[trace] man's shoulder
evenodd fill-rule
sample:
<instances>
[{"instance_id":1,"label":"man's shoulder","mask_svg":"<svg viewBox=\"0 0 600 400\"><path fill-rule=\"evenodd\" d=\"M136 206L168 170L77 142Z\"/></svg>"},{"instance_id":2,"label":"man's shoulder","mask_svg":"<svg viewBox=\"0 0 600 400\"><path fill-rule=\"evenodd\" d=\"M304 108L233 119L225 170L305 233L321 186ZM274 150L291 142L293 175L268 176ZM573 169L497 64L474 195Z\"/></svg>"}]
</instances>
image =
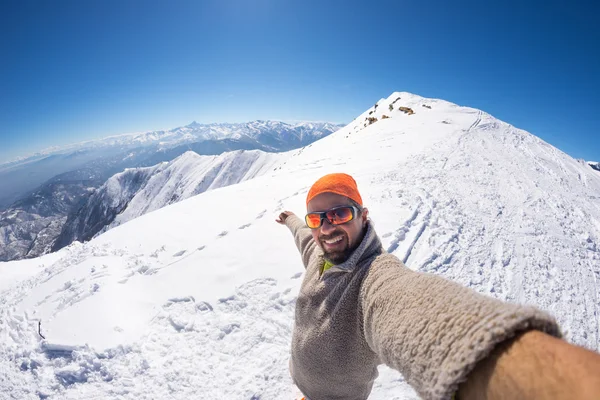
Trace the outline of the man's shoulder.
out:
<instances>
[{"instance_id":1,"label":"man's shoulder","mask_svg":"<svg viewBox=\"0 0 600 400\"><path fill-rule=\"evenodd\" d=\"M377 286L386 285L405 272L406 267L400 259L384 250L374 258L365 272L362 283L361 295L361 299L364 298L366 289L374 287L373 285Z\"/></svg>"},{"instance_id":2,"label":"man's shoulder","mask_svg":"<svg viewBox=\"0 0 600 400\"><path fill-rule=\"evenodd\" d=\"M369 269L369 273L386 271L390 269L401 268L406 268L403 262L397 257L395 255L391 254L384 250L384 251L374 257L370 264Z\"/></svg>"},{"instance_id":3,"label":"man's shoulder","mask_svg":"<svg viewBox=\"0 0 600 400\"><path fill-rule=\"evenodd\" d=\"M384 250L380 254L376 256L372 264L376 263L380 264L398 264L404 266L404 265L400 259L396 256Z\"/></svg>"}]
</instances>

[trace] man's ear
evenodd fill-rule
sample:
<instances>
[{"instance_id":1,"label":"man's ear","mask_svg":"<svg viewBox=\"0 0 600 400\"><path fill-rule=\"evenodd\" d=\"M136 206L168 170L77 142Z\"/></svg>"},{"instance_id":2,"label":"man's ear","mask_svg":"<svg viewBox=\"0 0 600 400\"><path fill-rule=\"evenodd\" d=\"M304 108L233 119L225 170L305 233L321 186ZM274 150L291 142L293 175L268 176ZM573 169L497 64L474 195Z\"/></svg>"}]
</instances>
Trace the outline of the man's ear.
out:
<instances>
[{"instance_id":1,"label":"man's ear","mask_svg":"<svg viewBox=\"0 0 600 400\"><path fill-rule=\"evenodd\" d=\"M366 226L366 223L368 219L368 215L369 211L365 206L362 210L362 215L361 215L363 226L363 227Z\"/></svg>"}]
</instances>

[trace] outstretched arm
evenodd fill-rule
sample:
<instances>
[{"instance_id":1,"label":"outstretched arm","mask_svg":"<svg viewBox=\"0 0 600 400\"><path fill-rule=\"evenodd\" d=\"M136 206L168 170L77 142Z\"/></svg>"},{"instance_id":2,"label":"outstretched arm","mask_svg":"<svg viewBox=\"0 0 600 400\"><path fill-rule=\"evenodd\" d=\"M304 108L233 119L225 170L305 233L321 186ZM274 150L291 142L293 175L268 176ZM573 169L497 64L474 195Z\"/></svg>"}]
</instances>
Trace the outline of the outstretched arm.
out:
<instances>
[{"instance_id":1,"label":"outstretched arm","mask_svg":"<svg viewBox=\"0 0 600 400\"><path fill-rule=\"evenodd\" d=\"M412 387L426 400L450 399L459 389L459 385L471 378L471 373L482 360L487 359L498 345L524 332L535 330L544 331L552 335L560 336L558 326L551 316L535 308L502 302L435 275L416 272L405 267L402 262L392 255L386 254L377 258L372 264L362 286L361 297L365 338L370 347L385 364L401 372ZM475 398L480 398L475 388ZM508 396L503 399L521 398Z\"/></svg>"},{"instance_id":2,"label":"outstretched arm","mask_svg":"<svg viewBox=\"0 0 600 400\"><path fill-rule=\"evenodd\" d=\"M516 399L565 400L569 399L592 400L600 399L600 355L585 349L571 345L561 340L538 331L529 331L500 345L486 358L479 362L466 381L459 387L458 400L485 400Z\"/></svg>"},{"instance_id":3,"label":"outstretched arm","mask_svg":"<svg viewBox=\"0 0 600 400\"><path fill-rule=\"evenodd\" d=\"M312 236L311 230L306 225L306 224L291 211L283 211L276 220L279 224L285 224L293 234L296 245L300 253L305 268L309 265L310 259L315 253L317 246Z\"/></svg>"}]
</instances>

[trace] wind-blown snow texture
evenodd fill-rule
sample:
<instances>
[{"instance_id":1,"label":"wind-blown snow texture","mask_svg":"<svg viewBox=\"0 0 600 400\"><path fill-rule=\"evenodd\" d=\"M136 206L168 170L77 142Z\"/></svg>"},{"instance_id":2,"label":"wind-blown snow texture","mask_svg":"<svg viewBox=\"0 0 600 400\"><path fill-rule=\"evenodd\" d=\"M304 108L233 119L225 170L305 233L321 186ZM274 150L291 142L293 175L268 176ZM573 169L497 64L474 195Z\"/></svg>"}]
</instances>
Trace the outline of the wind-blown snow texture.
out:
<instances>
[{"instance_id":1,"label":"wind-blown snow texture","mask_svg":"<svg viewBox=\"0 0 600 400\"><path fill-rule=\"evenodd\" d=\"M530 134L502 122L481 111L406 93L395 93L339 131L311 145L285 154L262 176L202 194L131 220L83 244L77 243L39 259L0 264L0 394L6 398L39 399L121 398L125 399L188 398L229 399L293 399L294 390L287 368L295 299L304 269L288 230L272 221L285 208L303 215L306 190L321 175L340 170L354 175L384 246L413 269L438 274L497 298L536 305L556 315L569 341L599 351L600 207L600 174ZM417 399L398 373L382 367L371 399ZM37 335L40 320L45 341ZM411 108L415 114L399 111L399 107Z\"/></svg>"}]
</instances>

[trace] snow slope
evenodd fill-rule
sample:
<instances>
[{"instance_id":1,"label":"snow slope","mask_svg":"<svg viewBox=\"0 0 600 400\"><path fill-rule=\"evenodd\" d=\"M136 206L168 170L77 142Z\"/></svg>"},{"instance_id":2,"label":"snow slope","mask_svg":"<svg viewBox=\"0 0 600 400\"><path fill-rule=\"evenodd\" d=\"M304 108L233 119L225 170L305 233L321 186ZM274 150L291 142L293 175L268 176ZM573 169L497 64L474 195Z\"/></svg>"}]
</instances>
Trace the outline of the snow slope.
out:
<instances>
[{"instance_id":1,"label":"snow slope","mask_svg":"<svg viewBox=\"0 0 600 400\"><path fill-rule=\"evenodd\" d=\"M241 150L225 153L217 156L200 156L193 152L188 152L172 162L169 169L153 176L143 190L136 194L122 213L117 216L109 228L123 224L146 213L210 190L238 183L264 174L285 157L278 153L268 153L257 150L245 151Z\"/></svg>"},{"instance_id":2,"label":"snow slope","mask_svg":"<svg viewBox=\"0 0 600 400\"><path fill-rule=\"evenodd\" d=\"M256 150L248 151L240 150L213 156L201 156L191 151L187 152L170 162L161 163L151 167L128 169L111 177L78 208L70 214L52 249L55 251L75 241L87 241L97 234L149 212L209 190L237 183L264 173L283 157L277 153L267 153Z\"/></svg>"},{"instance_id":3,"label":"snow slope","mask_svg":"<svg viewBox=\"0 0 600 400\"><path fill-rule=\"evenodd\" d=\"M26 399L120 398L125 399L276 399L293 398L294 391L287 368L294 304L304 270L289 231L272 220L285 208L303 215L307 190L321 175L342 170L355 176L366 206L386 249L405 261L411 269L439 274L497 298L536 305L556 315L569 341L599 351L600 207L598 201L600 174L539 139L477 110L401 92L384 99L341 130L302 149L288 152L279 167L251 180L209 191L126 222L85 244L76 243L52 255L53 260L30 260L24 274L5 273L23 264L0 262L0 372L0 397ZM417 399L398 373L382 367L371 399ZM412 116L399 110L399 106L412 109ZM46 340L38 337L38 320Z\"/></svg>"}]
</instances>

